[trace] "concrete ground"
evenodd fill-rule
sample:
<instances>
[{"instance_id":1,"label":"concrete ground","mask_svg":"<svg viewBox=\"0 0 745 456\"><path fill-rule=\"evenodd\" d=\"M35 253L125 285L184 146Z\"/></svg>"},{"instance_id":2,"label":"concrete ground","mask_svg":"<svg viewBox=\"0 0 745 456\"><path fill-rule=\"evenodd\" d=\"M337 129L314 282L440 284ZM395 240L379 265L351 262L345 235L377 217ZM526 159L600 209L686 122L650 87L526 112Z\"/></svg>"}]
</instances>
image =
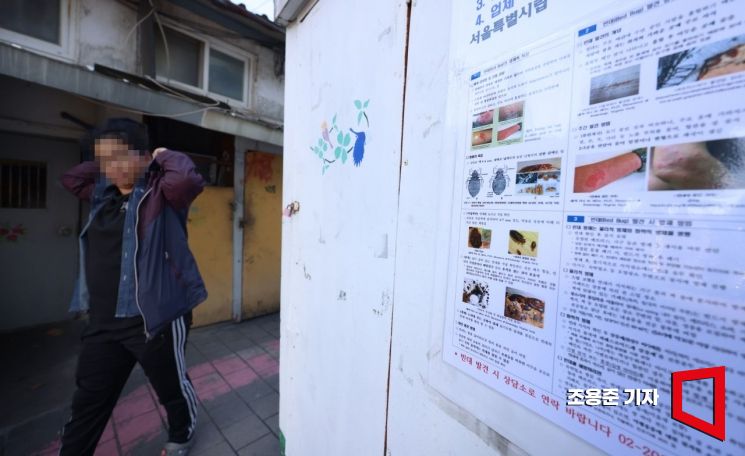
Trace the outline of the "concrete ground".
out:
<instances>
[{"instance_id":1,"label":"concrete ground","mask_svg":"<svg viewBox=\"0 0 745 456\"><path fill-rule=\"evenodd\" d=\"M223 323L193 330L190 335L186 355L187 367L199 399L199 415L192 455L279 455L278 405L279 401L278 359L279 355L279 314L273 314L237 324ZM0 364L3 369L0 380L0 456L56 455L59 447L59 431L69 417L69 405L74 389L74 372L83 322L74 321L11 334L0 334ZM96 451L96 455L159 455L162 444L166 441L165 416L141 369L136 367L129 379Z\"/></svg>"}]
</instances>

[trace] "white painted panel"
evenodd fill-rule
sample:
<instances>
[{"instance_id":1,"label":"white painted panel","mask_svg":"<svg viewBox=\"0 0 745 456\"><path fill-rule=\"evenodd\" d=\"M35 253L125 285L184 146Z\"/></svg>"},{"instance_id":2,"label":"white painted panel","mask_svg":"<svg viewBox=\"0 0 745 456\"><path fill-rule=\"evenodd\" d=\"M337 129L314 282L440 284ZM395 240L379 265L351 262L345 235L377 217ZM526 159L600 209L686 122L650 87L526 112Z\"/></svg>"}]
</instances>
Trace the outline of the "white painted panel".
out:
<instances>
[{"instance_id":1,"label":"white painted panel","mask_svg":"<svg viewBox=\"0 0 745 456\"><path fill-rule=\"evenodd\" d=\"M286 439L287 455L382 455L384 443L400 157L400 148L407 7L405 1L354 2L322 0L287 28L284 161L284 204L299 202L299 213L283 217L280 402L280 427ZM352 162L361 155L350 150L346 163L334 162L323 172L323 160L311 150L323 139L322 124L333 130L335 116L338 130L330 133L329 141L336 146L338 131L351 134L345 152L354 146L356 136L349 129L366 134L366 141L359 167ZM327 160L335 160L333 147L325 152Z\"/></svg>"},{"instance_id":2,"label":"white painted panel","mask_svg":"<svg viewBox=\"0 0 745 456\"><path fill-rule=\"evenodd\" d=\"M388 439L388 455L434 454L440 455L533 454L602 454L599 450L529 410L443 362L441 353L445 319L450 242L450 226L453 209L453 169L461 158L456 151L457 131L448 115L456 115L452 107L460 100L447 100L452 91L451 81L462 76L468 68L545 37L581 19L586 14L611 4L609 0L594 2L591 8L582 9L566 2L548 2L551 15L533 17L529 25L517 27L474 48L463 33L451 34L451 17L442 11L453 11L453 22L471 20L463 17L473 12L473 6L444 0L413 3L411 16L403 157L397 253Z\"/></svg>"}]
</instances>

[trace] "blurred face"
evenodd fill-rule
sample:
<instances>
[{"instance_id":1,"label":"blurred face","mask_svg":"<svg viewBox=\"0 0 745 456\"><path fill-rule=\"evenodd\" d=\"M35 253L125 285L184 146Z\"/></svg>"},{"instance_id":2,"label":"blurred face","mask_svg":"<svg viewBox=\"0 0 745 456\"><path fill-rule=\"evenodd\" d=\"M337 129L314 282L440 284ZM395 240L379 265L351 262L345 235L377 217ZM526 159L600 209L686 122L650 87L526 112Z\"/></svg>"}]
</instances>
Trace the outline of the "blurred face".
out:
<instances>
[{"instance_id":1,"label":"blurred face","mask_svg":"<svg viewBox=\"0 0 745 456\"><path fill-rule=\"evenodd\" d=\"M133 188L136 181L145 171L149 162L149 157L139 155L138 151L130 149L129 145L120 139L114 138L102 138L95 141L95 155L101 170L108 180L121 189L129 189Z\"/></svg>"}]
</instances>

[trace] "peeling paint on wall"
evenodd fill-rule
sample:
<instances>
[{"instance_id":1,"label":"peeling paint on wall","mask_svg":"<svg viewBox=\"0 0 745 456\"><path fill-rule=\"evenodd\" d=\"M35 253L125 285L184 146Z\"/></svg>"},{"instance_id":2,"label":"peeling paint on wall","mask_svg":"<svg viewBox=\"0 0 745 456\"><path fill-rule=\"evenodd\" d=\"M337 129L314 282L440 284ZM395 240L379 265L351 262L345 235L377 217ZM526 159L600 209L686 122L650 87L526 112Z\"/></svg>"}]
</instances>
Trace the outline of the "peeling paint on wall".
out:
<instances>
[{"instance_id":1,"label":"peeling paint on wall","mask_svg":"<svg viewBox=\"0 0 745 456\"><path fill-rule=\"evenodd\" d=\"M194 204L189 208L189 213L187 221L191 224L195 226L201 225L207 220L207 216L201 213L200 207Z\"/></svg>"},{"instance_id":2,"label":"peeling paint on wall","mask_svg":"<svg viewBox=\"0 0 745 456\"><path fill-rule=\"evenodd\" d=\"M273 174L272 164L274 160L274 156L267 154L252 153L254 154L248 154L246 164L248 177L255 177L263 182L268 183L272 180Z\"/></svg>"}]
</instances>

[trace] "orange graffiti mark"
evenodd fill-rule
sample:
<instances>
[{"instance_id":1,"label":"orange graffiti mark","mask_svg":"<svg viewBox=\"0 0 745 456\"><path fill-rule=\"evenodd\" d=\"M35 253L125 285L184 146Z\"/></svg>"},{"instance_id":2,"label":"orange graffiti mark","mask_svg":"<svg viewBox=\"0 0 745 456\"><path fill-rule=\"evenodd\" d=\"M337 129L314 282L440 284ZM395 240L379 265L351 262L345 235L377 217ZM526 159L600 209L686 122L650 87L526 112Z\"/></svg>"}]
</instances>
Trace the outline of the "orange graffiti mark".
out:
<instances>
[{"instance_id":1,"label":"orange graffiti mark","mask_svg":"<svg viewBox=\"0 0 745 456\"><path fill-rule=\"evenodd\" d=\"M247 162L248 174L249 177L255 177L264 182L269 182L273 176L272 164L275 156L268 154L253 153L255 154L250 154Z\"/></svg>"}]
</instances>

